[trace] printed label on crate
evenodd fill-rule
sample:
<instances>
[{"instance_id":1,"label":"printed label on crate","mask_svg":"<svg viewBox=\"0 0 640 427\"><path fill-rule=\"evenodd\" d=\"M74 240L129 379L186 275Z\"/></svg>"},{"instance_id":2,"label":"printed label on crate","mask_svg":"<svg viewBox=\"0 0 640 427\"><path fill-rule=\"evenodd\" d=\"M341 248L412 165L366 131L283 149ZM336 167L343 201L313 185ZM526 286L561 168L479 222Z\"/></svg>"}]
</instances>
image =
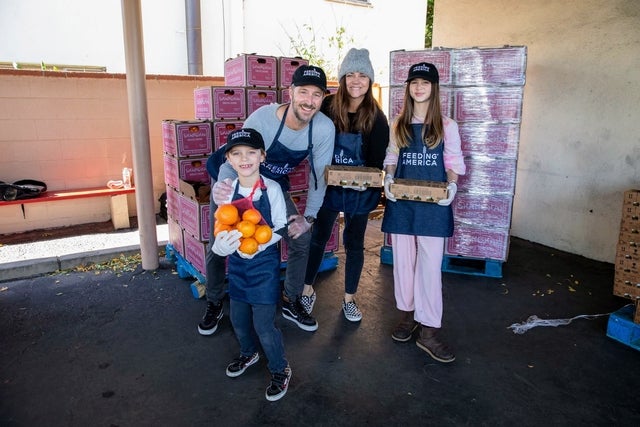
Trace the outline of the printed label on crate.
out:
<instances>
[{"instance_id":1,"label":"printed label on crate","mask_svg":"<svg viewBox=\"0 0 640 427\"><path fill-rule=\"evenodd\" d=\"M242 128L244 122L240 121L217 121L213 123L214 144L215 150L219 149L222 145L226 144L228 136L234 130Z\"/></svg>"},{"instance_id":2,"label":"printed label on crate","mask_svg":"<svg viewBox=\"0 0 640 427\"><path fill-rule=\"evenodd\" d=\"M465 175L458 176L458 188L470 192L485 194L514 194L515 188L516 164L515 160L506 159L484 158L477 157L465 159L467 170Z\"/></svg>"},{"instance_id":3,"label":"printed label on crate","mask_svg":"<svg viewBox=\"0 0 640 427\"><path fill-rule=\"evenodd\" d=\"M407 79L409 70L411 65L422 62L427 62L435 65L439 74L440 85L446 85L451 83L451 50L447 49L427 49L423 50L409 51L400 50L390 52L390 86L403 85Z\"/></svg>"},{"instance_id":4,"label":"printed label on crate","mask_svg":"<svg viewBox=\"0 0 640 427\"><path fill-rule=\"evenodd\" d=\"M304 65L308 65L309 61L306 59L300 58L278 57L278 80L277 84L279 88L288 88L291 84L292 78L295 71L299 66Z\"/></svg>"},{"instance_id":5,"label":"printed label on crate","mask_svg":"<svg viewBox=\"0 0 640 427\"><path fill-rule=\"evenodd\" d=\"M501 261L506 261L509 247L509 229L482 227L476 227L456 222L454 226L454 232L453 236L446 239L446 254L451 255L464 256L483 259L486 258Z\"/></svg>"},{"instance_id":6,"label":"printed label on crate","mask_svg":"<svg viewBox=\"0 0 640 427\"><path fill-rule=\"evenodd\" d=\"M503 48L483 48L455 49L452 56L453 80L454 85L475 85L492 84L515 85L524 85L525 81L526 57L526 47L507 47Z\"/></svg>"},{"instance_id":7,"label":"printed label on crate","mask_svg":"<svg viewBox=\"0 0 640 427\"><path fill-rule=\"evenodd\" d=\"M277 102L277 91L272 89L257 88L255 89L247 89L247 116L259 108L266 105L272 104Z\"/></svg>"},{"instance_id":8,"label":"printed label on crate","mask_svg":"<svg viewBox=\"0 0 640 427\"><path fill-rule=\"evenodd\" d=\"M459 123L459 132L461 139L461 148L464 156L484 155L492 157L496 157L513 159L517 158L520 129L520 124L472 123Z\"/></svg>"},{"instance_id":9,"label":"printed label on crate","mask_svg":"<svg viewBox=\"0 0 640 427\"><path fill-rule=\"evenodd\" d=\"M512 203L513 197L510 195L487 195L458 192L456 195L452 204L454 218L458 221L478 226L483 226L509 228L511 224Z\"/></svg>"},{"instance_id":10,"label":"printed label on crate","mask_svg":"<svg viewBox=\"0 0 640 427\"><path fill-rule=\"evenodd\" d=\"M456 88L453 90L454 98L454 119L458 122L509 122L518 123L521 119L522 99L523 87L490 87L486 88L480 87L472 87L470 88Z\"/></svg>"}]
</instances>

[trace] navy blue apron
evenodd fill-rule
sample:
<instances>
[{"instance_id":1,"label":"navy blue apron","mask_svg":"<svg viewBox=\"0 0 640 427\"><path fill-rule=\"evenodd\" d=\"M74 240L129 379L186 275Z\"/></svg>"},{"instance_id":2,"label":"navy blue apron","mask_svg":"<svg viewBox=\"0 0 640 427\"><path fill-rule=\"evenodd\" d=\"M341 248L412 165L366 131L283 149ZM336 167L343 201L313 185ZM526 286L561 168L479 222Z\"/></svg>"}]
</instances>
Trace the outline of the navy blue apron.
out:
<instances>
[{"instance_id":1,"label":"navy blue apron","mask_svg":"<svg viewBox=\"0 0 640 427\"><path fill-rule=\"evenodd\" d=\"M328 186L326 192L323 206L331 210L353 214L367 214L373 210L378 205L381 195L380 188L369 188L363 192L351 189L346 189L340 186ZM363 142L361 133L348 133L344 132L336 134L332 164L346 166L362 166L365 164L362 147Z\"/></svg>"},{"instance_id":2,"label":"navy blue apron","mask_svg":"<svg viewBox=\"0 0 640 427\"><path fill-rule=\"evenodd\" d=\"M232 299L252 304L274 304L278 302L280 297L280 252L277 244L272 244L263 251L258 253L251 260L243 259L236 251L228 257L228 267L229 295ZM259 210L263 218L269 226L273 227L270 202L264 186L260 199L253 201L254 207ZM239 183L234 190L233 200L238 200L242 198L238 191Z\"/></svg>"},{"instance_id":3,"label":"navy blue apron","mask_svg":"<svg viewBox=\"0 0 640 427\"><path fill-rule=\"evenodd\" d=\"M316 190L317 188L317 180L313 163L312 152L312 127L313 121L309 122L308 141L308 146L306 150L299 151L291 150L278 141L284 127L289 105L288 105L285 110L278 130L269 148L266 153L266 161L260 167L260 174L277 182L278 182L284 193L288 191L290 187L288 174L308 156L311 168L315 180Z\"/></svg>"},{"instance_id":4,"label":"navy blue apron","mask_svg":"<svg viewBox=\"0 0 640 427\"><path fill-rule=\"evenodd\" d=\"M441 206L436 203L401 200L394 202L387 201L381 231L389 233L423 236L450 237L453 233L453 214L451 206ZM444 142L441 142L435 149L428 149L422 140L422 124L412 124L413 138L409 147L400 149L397 168L394 177L399 178L446 182L447 178L444 163Z\"/></svg>"}]
</instances>

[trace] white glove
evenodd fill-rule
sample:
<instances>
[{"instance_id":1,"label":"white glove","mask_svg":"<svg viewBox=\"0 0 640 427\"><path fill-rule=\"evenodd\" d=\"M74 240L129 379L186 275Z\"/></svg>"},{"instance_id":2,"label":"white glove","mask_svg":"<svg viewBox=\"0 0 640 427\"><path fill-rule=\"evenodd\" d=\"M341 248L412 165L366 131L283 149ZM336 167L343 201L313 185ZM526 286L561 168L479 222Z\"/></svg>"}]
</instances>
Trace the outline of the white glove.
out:
<instances>
[{"instance_id":1,"label":"white glove","mask_svg":"<svg viewBox=\"0 0 640 427\"><path fill-rule=\"evenodd\" d=\"M446 199L442 199L437 202L438 205L443 206L449 206L452 202L457 192L457 184L454 182L450 182L447 186L448 193L448 197Z\"/></svg>"},{"instance_id":2,"label":"white glove","mask_svg":"<svg viewBox=\"0 0 640 427\"><path fill-rule=\"evenodd\" d=\"M289 220L288 229L288 235L294 239L296 239L311 229L311 225L306 219L303 215L292 215L287 219Z\"/></svg>"},{"instance_id":3,"label":"white glove","mask_svg":"<svg viewBox=\"0 0 640 427\"><path fill-rule=\"evenodd\" d=\"M368 188L364 186L344 186L341 188L348 189L349 189L357 191L364 191Z\"/></svg>"},{"instance_id":4,"label":"white glove","mask_svg":"<svg viewBox=\"0 0 640 427\"><path fill-rule=\"evenodd\" d=\"M392 175L390 174L386 174L384 180L384 192L386 199L392 202L396 202L396 198L390 190L390 185L394 183L394 180Z\"/></svg>"},{"instance_id":5,"label":"white glove","mask_svg":"<svg viewBox=\"0 0 640 427\"><path fill-rule=\"evenodd\" d=\"M223 204L228 203L233 192L233 187L231 186L232 180L229 178L224 179L224 180L216 182L211 190L211 196L213 197L214 203L218 206Z\"/></svg>"},{"instance_id":6,"label":"white glove","mask_svg":"<svg viewBox=\"0 0 640 427\"><path fill-rule=\"evenodd\" d=\"M212 251L216 254L220 256L227 256L231 254L239 248L240 244L240 239L243 235L237 230L225 231L218 233L212 246Z\"/></svg>"},{"instance_id":7,"label":"white glove","mask_svg":"<svg viewBox=\"0 0 640 427\"><path fill-rule=\"evenodd\" d=\"M247 259L251 259L261 252L265 249L265 245L261 244L258 245L258 249L255 253L251 254L247 254L238 250L236 251L241 258Z\"/></svg>"}]
</instances>

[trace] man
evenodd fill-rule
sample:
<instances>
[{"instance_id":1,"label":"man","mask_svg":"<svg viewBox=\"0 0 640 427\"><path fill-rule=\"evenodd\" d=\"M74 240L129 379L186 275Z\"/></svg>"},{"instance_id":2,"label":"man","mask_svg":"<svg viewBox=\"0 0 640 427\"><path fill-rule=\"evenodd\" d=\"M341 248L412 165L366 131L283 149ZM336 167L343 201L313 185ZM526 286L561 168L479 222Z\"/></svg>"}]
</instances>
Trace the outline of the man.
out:
<instances>
[{"instance_id":1,"label":"man","mask_svg":"<svg viewBox=\"0 0 640 427\"><path fill-rule=\"evenodd\" d=\"M295 71L289 91L291 100L289 104L273 104L261 107L247 118L243 126L258 130L265 140L266 160L260 169L261 174L276 181L280 184L285 195L289 225L283 236L287 244L288 253L282 305L282 315L305 331L315 331L318 327L316 320L305 311L300 300L303 288L311 235L310 230L324 198L326 187L324 167L331 164L335 133L333 122L320 111L326 91L326 75L320 67L303 65ZM209 249L207 253L207 309L197 329L201 335L211 335L216 331L223 314L222 300L224 296L225 258L215 254ZM309 158L310 166L309 187L304 214L299 213L290 195L288 174L305 159ZM214 152L207 165L214 183L211 194L211 215L215 211L217 204L227 200L232 190L229 184L236 174L228 164L211 167L210 163L216 156ZM210 245L215 241L212 237Z\"/></svg>"}]
</instances>

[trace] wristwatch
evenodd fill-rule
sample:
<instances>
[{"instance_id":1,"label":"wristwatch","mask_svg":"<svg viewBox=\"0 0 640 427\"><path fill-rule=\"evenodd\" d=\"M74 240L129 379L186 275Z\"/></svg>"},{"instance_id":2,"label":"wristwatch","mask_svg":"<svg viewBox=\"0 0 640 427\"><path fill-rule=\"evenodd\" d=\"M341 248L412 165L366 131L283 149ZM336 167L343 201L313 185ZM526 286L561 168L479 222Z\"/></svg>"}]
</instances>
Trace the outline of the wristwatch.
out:
<instances>
[{"instance_id":1,"label":"wristwatch","mask_svg":"<svg viewBox=\"0 0 640 427\"><path fill-rule=\"evenodd\" d=\"M316 218L315 218L311 216L305 216L306 221L310 224L313 224L314 223Z\"/></svg>"}]
</instances>

